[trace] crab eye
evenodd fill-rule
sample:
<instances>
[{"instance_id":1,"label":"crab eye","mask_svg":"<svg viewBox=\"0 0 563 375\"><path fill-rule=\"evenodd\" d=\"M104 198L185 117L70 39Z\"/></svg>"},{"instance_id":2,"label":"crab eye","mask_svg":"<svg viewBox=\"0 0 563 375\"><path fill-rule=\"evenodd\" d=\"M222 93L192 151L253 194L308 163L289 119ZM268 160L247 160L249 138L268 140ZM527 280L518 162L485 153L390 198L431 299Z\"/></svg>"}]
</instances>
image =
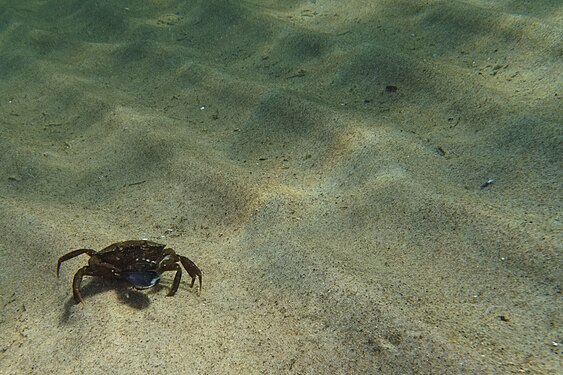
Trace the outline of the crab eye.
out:
<instances>
[{"instance_id":1,"label":"crab eye","mask_svg":"<svg viewBox=\"0 0 563 375\"><path fill-rule=\"evenodd\" d=\"M156 285L160 280L160 276L157 272L149 271L137 272L139 271L133 271L131 272L123 272L121 275L122 278L130 283L137 289L145 289L150 288Z\"/></svg>"}]
</instances>

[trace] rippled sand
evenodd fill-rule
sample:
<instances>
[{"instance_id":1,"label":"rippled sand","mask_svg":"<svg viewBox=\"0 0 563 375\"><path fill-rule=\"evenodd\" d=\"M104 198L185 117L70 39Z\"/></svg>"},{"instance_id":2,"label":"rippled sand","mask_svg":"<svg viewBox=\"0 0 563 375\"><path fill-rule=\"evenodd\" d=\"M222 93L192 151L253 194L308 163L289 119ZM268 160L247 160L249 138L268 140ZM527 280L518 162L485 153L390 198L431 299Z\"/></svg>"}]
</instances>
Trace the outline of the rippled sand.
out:
<instances>
[{"instance_id":1,"label":"rippled sand","mask_svg":"<svg viewBox=\"0 0 563 375\"><path fill-rule=\"evenodd\" d=\"M192 374L451 374L516 373L553 374L561 371L562 306L561 301L561 162L563 6L557 1L482 1L331 1L155 1L0 1L0 260L0 371L4 374ZM54 271L58 257L77 247L100 249L116 241L144 238L164 243L195 261L204 272L201 295L191 289L185 276L176 297L166 297L173 275L167 272L159 287L140 293L116 282L86 277L81 288L86 304L74 305L71 290L72 276L88 261L85 255L64 263L58 281Z\"/></svg>"}]
</instances>

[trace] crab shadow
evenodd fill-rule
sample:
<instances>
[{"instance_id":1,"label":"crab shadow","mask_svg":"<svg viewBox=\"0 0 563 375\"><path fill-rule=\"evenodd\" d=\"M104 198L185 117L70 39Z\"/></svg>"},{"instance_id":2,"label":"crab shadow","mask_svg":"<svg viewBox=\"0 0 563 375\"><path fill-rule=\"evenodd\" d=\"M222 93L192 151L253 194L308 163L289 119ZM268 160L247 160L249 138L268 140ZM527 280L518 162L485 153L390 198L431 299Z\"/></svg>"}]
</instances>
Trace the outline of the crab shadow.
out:
<instances>
[{"instance_id":1,"label":"crab shadow","mask_svg":"<svg viewBox=\"0 0 563 375\"><path fill-rule=\"evenodd\" d=\"M148 308L151 302L149 296L156 293L162 292L167 287L158 285L146 291L139 291L135 289L125 281L100 278L92 278L92 280L83 284L80 289L84 304L88 304L89 299L99 294L111 291L115 291L117 296L117 300L135 309L140 310ZM65 323L69 321L74 310L77 304L71 294L66 301L64 307L64 313L61 319L61 323Z\"/></svg>"}]
</instances>

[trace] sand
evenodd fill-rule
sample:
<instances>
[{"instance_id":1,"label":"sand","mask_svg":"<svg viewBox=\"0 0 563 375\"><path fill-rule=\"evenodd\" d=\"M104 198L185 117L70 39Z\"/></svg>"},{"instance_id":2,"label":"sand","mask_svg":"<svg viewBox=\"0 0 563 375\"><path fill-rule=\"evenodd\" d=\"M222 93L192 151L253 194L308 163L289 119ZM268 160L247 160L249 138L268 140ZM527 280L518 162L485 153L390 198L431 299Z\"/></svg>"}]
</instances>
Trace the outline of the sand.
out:
<instances>
[{"instance_id":1,"label":"sand","mask_svg":"<svg viewBox=\"0 0 563 375\"><path fill-rule=\"evenodd\" d=\"M0 299L0 373L7 374L501 374L513 373L554 374L562 371L562 307L561 164L563 7L559 1L313 0L272 1L154 0L150 1L4 0L0 2ZM158 287L138 292L117 281L86 277L81 288L85 304L74 304L71 287L73 274L88 262L86 254L63 263L58 280L55 271L58 257L76 248L101 249L112 243L130 239L149 239L167 245L196 262L203 272L202 292L190 288L186 274L175 297L167 297L174 273L165 273Z\"/></svg>"}]
</instances>

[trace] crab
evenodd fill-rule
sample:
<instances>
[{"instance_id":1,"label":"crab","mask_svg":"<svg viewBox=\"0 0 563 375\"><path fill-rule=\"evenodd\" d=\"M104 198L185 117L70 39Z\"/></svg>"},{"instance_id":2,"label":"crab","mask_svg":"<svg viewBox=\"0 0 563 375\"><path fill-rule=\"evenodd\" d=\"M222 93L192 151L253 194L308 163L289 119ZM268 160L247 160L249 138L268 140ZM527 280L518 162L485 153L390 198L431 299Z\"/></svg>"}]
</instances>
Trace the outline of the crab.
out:
<instances>
[{"instance_id":1,"label":"crab","mask_svg":"<svg viewBox=\"0 0 563 375\"><path fill-rule=\"evenodd\" d=\"M199 278L199 288L201 292L202 280L202 272L195 263L186 257L179 255L172 249L165 245L145 240L130 240L112 244L99 251L88 249L78 249L70 252L60 257L57 263L57 277L59 277L59 272L62 262L83 254L90 255L88 264L77 271L73 280L73 296L76 303L84 302L80 292L80 286L84 276L98 276L126 281L136 289L147 289L157 285L163 272L168 271L176 271L174 280L168 296L174 296L179 286L182 274L182 270L178 262L180 262L192 278L190 287L194 286L195 280Z\"/></svg>"}]
</instances>

